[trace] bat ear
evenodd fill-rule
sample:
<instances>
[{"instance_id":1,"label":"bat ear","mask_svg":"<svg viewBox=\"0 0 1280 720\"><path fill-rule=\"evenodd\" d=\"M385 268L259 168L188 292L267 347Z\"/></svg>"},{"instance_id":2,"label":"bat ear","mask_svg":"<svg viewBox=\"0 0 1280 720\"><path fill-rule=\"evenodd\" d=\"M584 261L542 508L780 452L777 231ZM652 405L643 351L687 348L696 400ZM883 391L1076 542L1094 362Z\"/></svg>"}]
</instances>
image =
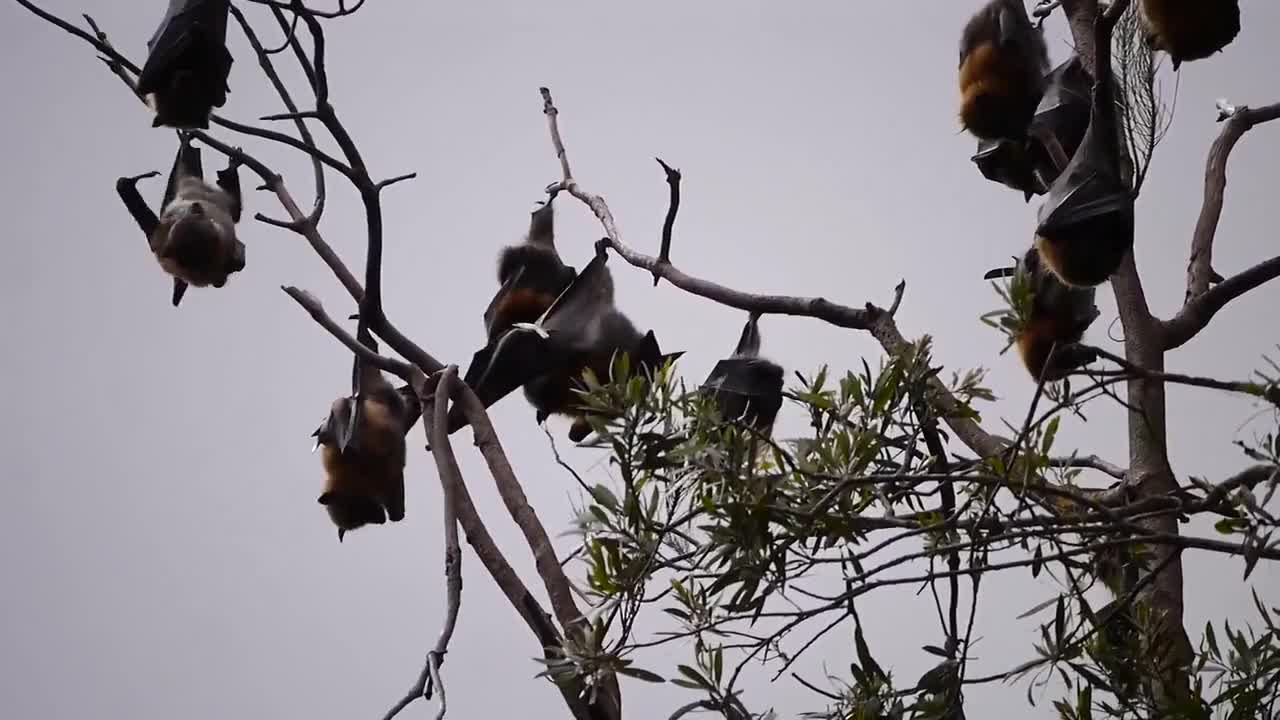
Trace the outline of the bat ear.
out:
<instances>
[{"instance_id":1,"label":"bat ear","mask_svg":"<svg viewBox=\"0 0 1280 720\"><path fill-rule=\"evenodd\" d=\"M178 307L186 292L189 285L184 281L175 277L173 280L173 287L171 299L172 305L174 307Z\"/></svg>"},{"instance_id":2,"label":"bat ear","mask_svg":"<svg viewBox=\"0 0 1280 720\"><path fill-rule=\"evenodd\" d=\"M325 492L318 497L317 502L322 505L330 505L335 498L335 493L331 492Z\"/></svg>"},{"instance_id":3,"label":"bat ear","mask_svg":"<svg viewBox=\"0 0 1280 720\"><path fill-rule=\"evenodd\" d=\"M337 532L338 536L339 542L342 543L346 530L340 527Z\"/></svg>"}]
</instances>

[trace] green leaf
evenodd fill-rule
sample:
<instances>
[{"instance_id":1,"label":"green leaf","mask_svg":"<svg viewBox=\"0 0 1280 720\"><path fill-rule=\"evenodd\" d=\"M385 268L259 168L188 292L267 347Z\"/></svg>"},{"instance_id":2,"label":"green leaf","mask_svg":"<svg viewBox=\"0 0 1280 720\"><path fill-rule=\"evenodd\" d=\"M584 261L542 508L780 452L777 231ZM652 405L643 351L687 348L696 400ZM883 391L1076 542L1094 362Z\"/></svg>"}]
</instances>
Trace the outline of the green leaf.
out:
<instances>
[{"instance_id":1,"label":"green leaf","mask_svg":"<svg viewBox=\"0 0 1280 720\"><path fill-rule=\"evenodd\" d=\"M870 653L861 629L860 625L855 627L855 643L858 660L869 676L874 679L882 679L887 677L881 668L876 662Z\"/></svg>"},{"instance_id":2,"label":"green leaf","mask_svg":"<svg viewBox=\"0 0 1280 720\"><path fill-rule=\"evenodd\" d=\"M659 683L665 682L665 679L661 676L649 671L633 667L621 667L616 669L618 673L624 675L648 682Z\"/></svg>"},{"instance_id":3,"label":"green leaf","mask_svg":"<svg viewBox=\"0 0 1280 720\"><path fill-rule=\"evenodd\" d=\"M677 666L678 671L695 683L694 687L713 691L716 687L697 670L687 665L681 664ZM678 679L672 681L678 683Z\"/></svg>"},{"instance_id":4,"label":"green leaf","mask_svg":"<svg viewBox=\"0 0 1280 720\"><path fill-rule=\"evenodd\" d=\"M615 494L607 487L602 484L597 484L591 489L591 493L594 500L601 505L616 512L619 502Z\"/></svg>"}]
</instances>

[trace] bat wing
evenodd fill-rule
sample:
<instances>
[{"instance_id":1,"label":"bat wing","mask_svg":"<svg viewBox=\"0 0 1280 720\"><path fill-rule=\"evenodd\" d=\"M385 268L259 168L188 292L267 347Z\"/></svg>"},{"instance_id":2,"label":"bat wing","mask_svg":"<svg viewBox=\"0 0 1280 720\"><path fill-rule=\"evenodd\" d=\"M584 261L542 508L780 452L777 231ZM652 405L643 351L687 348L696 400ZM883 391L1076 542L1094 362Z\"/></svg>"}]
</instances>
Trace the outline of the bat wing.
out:
<instances>
[{"instance_id":1,"label":"bat wing","mask_svg":"<svg viewBox=\"0 0 1280 720\"><path fill-rule=\"evenodd\" d=\"M1028 128L1030 151L1034 161L1051 183L1076 152L1088 127L1090 116L1092 79L1085 69L1079 56L1074 55L1048 74L1046 89Z\"/></svg>"},{"instance_id":2,"label":"bat wing","mask_svg":"<svg viewBox=\"0 0 1280 720\"><path fill-rule=\"evenodd\" d=\"M776 364L760 358L749 358L735 357L722 360L715 366L701 389L714 397L722 415L727 419L735 419L746 414L749 421L760 426L766 426L772 423L782 403L783 369Z\"/></svg>"},{"instance_id":3,"label":"bat wing","mask_svg":"<svg viewBox=\"0 0 1280 720\"><path fill-rule=\"evenodd\" d=\"M487 408L554 366L561 354L556 346L531 329L512 328L475 353L463 379ZM460 407L455 405L449 412L449 431L453 432L467 423Z\"/></svg>"},{"instance_id":4,"label":"bat wing","mask_svg":"<svg viewBox=\"0 0 1280 720\"><path fill-rule=\"evenodd\" d=\"M148 43L149 53L138 79L137 90L142 95L176 92L181 96L174 99L182 108L165 110L177 114L170 118L157 118L159 124L170 124L170 119L180 126L207 127L207 110L226 104L227 82L232 60L225 44L229 0L171 0L168 10L158 29Z\"/></svg>"},{"instance_id":5,"label":"bat wing","mask_svg":"<svg viewBox=\"0 0 1280 720\"><path fill-rule=\"evenodd\" d=\"M231 64L231 59L225 48L225 40L229 0L170 0L170 5L158 28L148 43L148 56L138 80L138 91L144 94L153 92L163 86L172 73L195 61L210 64L206 69L217 76L223 84L222 99L225 103L225 80ZM195 53L211 53L205 57L191 57Z\"/></svg>"},{"instance_id":6,"label":"bat wing","mask_svg":"<svg viewBox=\"0 0 1280 720\"><path fill-rule=\"evenodd\" d=\"M203 170L201 150L190 143L188 137L183 135L169 175L162 204L162 210L169 205L176 196L179 182L183 175L203 178Z\"/></svg>"},{"instance_id":7,"label":"bat wing","mask_svg":"<svg viewBox=\"0 0 1280 720\"><path fill-rule=\"evenodd\" d=\"M238 167L238 163L232 158L224 170L216 171L217 185L226 192L232 200L232 204L228 211L232 218L233 223L239 223L242 215L242 199Z\"/></svg>"},{"instance_id":8,"label":"bat wing","mask_svg":"<svg viewBox=\"0 0 1280 720\"><path fill-rule=\"evenodd\" d=\"M512 273L495 294L483 314L486 335L492 338L494 328L493 324L496 313L515 288L519 286L520 280L524 273L524 267L520 267Z\"/></svg>"},{"instance_id":9,"label":"bat wing","mask_svg":"<svg viewBox=\"0 0 1280 720\"><path fill-rule=\"evenodd\" d=\"M416 393L410 385L405 385L395 389L402 399L404 411L404 429L406 434L414 427L421 415L421 403Z\"/></svg>"},{"instance_id":10,"label":"bat wing","mask_svg":"<svg viewBox=\"0 0 1280 720\"><path fill-rule=\"evenodd\" d=\"M1048 188L1036 177L1033 165L1024 142L1001 138L993 140L979 140L976 153L971 159L985 178L1022 192L1027 202L1032 195L1042 195Z\"/></svg>"},{"instance_id":11,"label":"bat wing","mask_svg":"<svg viewBox=\"0 0 1280 720\"><path fill-rule=\"evenodd\" d=\"M759 314L751 313L748 320L745 324L734 352L734 356L747 357L753 357L758 355L761 342L758 326Z\"/></svg>"},{"instance_id":12,"label":"bat wing","mask_svg":"<svg viewBox=\"0 0 1280 720\"><path fill-rule=\"evenodd\" d=\"M313 451L321 444L333 446L339 446L339 439L349 434L349 428L351 424L352 416L350 411L353 405L350 398L346 398L340 403L334 403L325 419L321 424L312 434L316 439Z\"/></svg>"},{"instance_id":13,"label":"bat wing","mask_svg":"<svg viewBox=\"0 0 1280 720\"><path fill-rule=\"evenodd\" d=\"M173 287L171 299L172 304L174 307L178 307L188 288L188 283L181 279L174 276L173 281Z\"/></svg>"},{"instance_id":14,"label":"bat wing","mask_svg":"<svg viewBox=\"0 0 1280 720\"><path fill-rule=\"evenodd\" d=\"M556 336L558 344L564 347L586 350L593 340L591 336L598 321L611 306L612 278L606 264L608 256L602 253L596 255L558 296L537 323L548 333Z\"/></svg>"},{"instance_id":15,"label":"bat wing","mask_svg":"<svg viewBox=\"0 0 1280 720\"><path fill-rule=\"evenodd\" d=\"M1070 232L1087 222L1127 225L1131 235L1133 218L1133 203L1131 194L1122 179L1116 146L1109 135L1114 135L1113 123L1101 116L1112 111L1108 106L1096 103L1099 107L1095 111L1079 148L1063 171L1050 188L1045 201L1039 209L1037 233L1042 236Z\"/></svg>"}]
</instances>

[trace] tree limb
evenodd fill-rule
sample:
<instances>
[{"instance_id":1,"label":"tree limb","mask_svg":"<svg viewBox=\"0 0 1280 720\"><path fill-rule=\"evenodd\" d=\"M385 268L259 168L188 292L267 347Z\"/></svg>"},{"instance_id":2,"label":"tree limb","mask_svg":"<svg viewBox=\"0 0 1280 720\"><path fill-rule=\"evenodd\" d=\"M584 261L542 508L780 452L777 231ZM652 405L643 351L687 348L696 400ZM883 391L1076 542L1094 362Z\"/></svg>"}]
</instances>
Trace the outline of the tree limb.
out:
<instances>
[{"instance_id":1,"label":"tree limb","mask_svg":"<svg viewBox=\"0 0 1280 720\"><path fill-rule=\"evenodd\" d=\"M1206 164L1203 204L1194 231L1187 273L1186 305L1189 305L1208 290L1213 272L1211 265L1213 245L1223 208L1226 180L1226 167L1229 156L1235 145L1247 131L1256 125L1280 118L1280 103L1255 109L1240 106L1232 108L1218 137L1211 146ZM1187 340L1182 339L1179 345Z\"/></svg>"},{"instance_id":2,"label":"tree limb","mask_svg":"<svg viewBox=\"0 0 1280 720\"><path fill-rule=\"evenodd\" d=\"M424 667L417 681L400 701L385 715L384 720L390 720L420 696L430 700L434 690L439 696L439 705L436 720L443 720L447 711L446 692L439 673L452 636L455 630L460 608L462 588L461 559L453 478L447 478L448 473L457 471L456 464L451 466L444 454L449 445L447 433L448 385L445 394L436 395L436 390L448 372L432 375L433 386L429 387L425 382L414 388L422 401L430 396L437 402L422 404L423 424L442 485L445 545L446 613L444 624L433 649L428 653ZM456 379L456 373L448 378L450 383Z\"/></svg>"}]
</instances>

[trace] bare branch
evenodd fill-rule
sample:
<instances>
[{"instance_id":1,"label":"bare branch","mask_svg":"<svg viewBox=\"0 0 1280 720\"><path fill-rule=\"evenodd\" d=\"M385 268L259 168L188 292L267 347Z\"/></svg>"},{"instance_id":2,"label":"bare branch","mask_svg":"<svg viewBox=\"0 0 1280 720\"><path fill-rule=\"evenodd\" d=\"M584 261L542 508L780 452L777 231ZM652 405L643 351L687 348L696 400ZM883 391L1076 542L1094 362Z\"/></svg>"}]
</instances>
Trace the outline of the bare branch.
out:
<instances>
[{"instance_id":1,"label":"bare branch","mask_svg":"<svg viewBox=\"0 0 1280 720\"><path fill-rule=\"evenodd\" d=\"M1083 457L1053 458L1048 459L1048 463L1051 467L1066 468L1086 468L1096 470L1122 481L1127 477L1127 469L1108 462L1095 455L1090 455Z\"/></svg>"},{"instance_id":2,"label":"bare branch","mask_svg":"<svg viewBox=\"0 0 1280 720\"><path fill-rule=\"evenodd\" d=\"M1230 113L1223 111L1227 119L1218 137L1211 146L1206 164L1204 198L1200 214L1195 227L1187 273L1186 306L1208 291L1212 273L1212 250L1223 207L1226 182L1226 168L1229 155L1244 133L1256 125L1280 118L1280 103L1254 109L1244 106L1230 107ZM1183 340L1172 347L1182 344Z\"/></svg>"},{"instance_id":3,"label":"bare branch","mask_svg":"<svg viewBox=\"0 0 1280 720\"><path fill-rule=\"evenodd\" d=\"M475 553L511 604L537 638L547 658L555 659L563 648L561 637L550 617L531 593L507 560L480 517L463 479L447 434L447 422L438 423L433 420L429 423L435 436L443 429L446 433L431 443L442 483L447 483L455 502L456 517ZM414 387L423 408L435 407L434 403L449 404L452 395L465 385L455 382L457 366L449 366L439 375L438 386L433 389L421 377ZM557 687L576 720L612 720L619 717L586 704L582 699L580 683L566 683Z\"/></svg>"},{"instance_id":4,"label":"bare branch","mask_svg":"<svg viewBox=\"0 0 1280 720\"><path fill-rule=\"evenodd\" d=\"M658 264L669 264L673 228L678 212L680 201L680 186L682 175L680 171L672 168L660 158L654 158L663 168L670 191L670 200L662 231L660 251L657 260ZM653 283L656 288L661 276L657 272L653 272Z\"/></svg>"},{"instance_id":5,"label":"bare branch","mask_svg":"<svg viewBox=\"0 0 1280 720\"><path fill-rule=\"evenodd\" d=\"M495 431L482 403L469 386L461 383L454 391L474 433L474 443L480 450L489 468L505 506L522 533L533 554L537 571L542 579L557 618L565 632L583 638L585 621L573 598L573 587L556 556L555 550L544 527L536 515L511 467ZM621 718L621 696L615 677L607 684L612 698L597 699L597 703L615 702L615 706L605 710L609 717ZM447 432L447 425L441 424L441 432Z\"/></svg>"},{"instance_id":6,"label":"bare branch","mask_svg":"<svg viewBox=\"0 0 1280 720\"><path fill-rule=\"evenodd\" d=\"M454 490L455 484L461 484L461 477L447 477L448 473L459 472L455 462L452 466L444 453L450 447L447 432L448 399L452 392L452 384L456 379L456 369L452 368L432 376L436 386L430 387L425 383L414 389L422 402L423 423L442 484L445 544L446 616L443 626L433 650L428 653L424 667L417 681L409 691L385 716L383 720L390 720L420 696L429 699L435 691L439 696L438 720L443 720L447 710L446 693L439 672L456 626L460 608L462 588L461 558L456 511L457 501Z\"/></svg>"},{"instance_id":7,"label":"bare branch","mask_svg":"<svg viewBox=\"0 0 1280 720\"><path fill-rule=\"evenodd\" d=\"M341 327L327 314L319 300L309 293L293 286L282 286L282 290L306 310L317 323L353 352L362 360L396 376L408 383L412 383L415 377L422 375L415 367L405 362L381 356L358 341L356 337Z\"/></svg>"},{"instance_id":8,"label":"bare branch","mask_svg":"<svg viewBox=\"0 0 1280 720\"><path fill-rule=\"evenodd\" d=\"M283 82L270 59L270 52L263 47L257 35L238 7L232 5L230 10L245 34L259 60L259 65L276 90L286 108L292 113L297 113L298 109L287 87ZM325 182L324 167L319 158L312 156L315 192L315 200L312 211L307 217L312 224L318 224L323 212L327 194ZM304 143L311 147L315 146L314 138L302 119L297 119L294 124ZM290 30L288 44L295 42L295 35Z\"/></svg>"},{"instance_id":9,"label":"bare branch","mask_svg":"<svg viewBox=\"0 0 1280 720\"><path fill-rule=\"evenodd\" d=\"M1129 375L1149 380L1235 392L1261 398L1280 408L1280 388L1272 387L1255 382L1223 381L1205 377L1187 375L1147 369L1102 349L1086 345L1080 346L1094 352L1099 356L1117 364Z\"/></svg>"}]
</instances>

